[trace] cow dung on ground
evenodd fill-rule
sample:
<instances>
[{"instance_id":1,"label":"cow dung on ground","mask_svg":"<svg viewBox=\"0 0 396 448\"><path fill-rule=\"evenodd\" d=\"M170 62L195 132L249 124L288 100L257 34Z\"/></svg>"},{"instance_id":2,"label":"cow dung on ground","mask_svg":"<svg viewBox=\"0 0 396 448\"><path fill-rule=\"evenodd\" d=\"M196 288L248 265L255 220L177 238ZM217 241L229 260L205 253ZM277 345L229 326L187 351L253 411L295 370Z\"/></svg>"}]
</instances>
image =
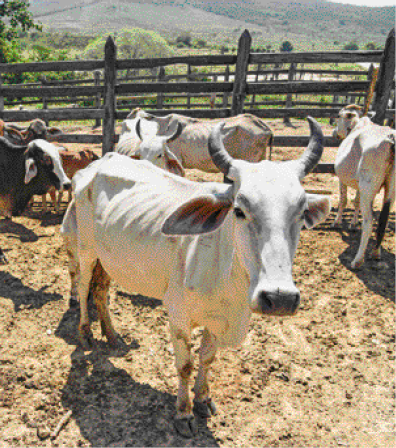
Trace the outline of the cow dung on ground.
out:
<instances>
[{"instance_id":1,"label":"cow dung on ground","mask_svg":"<svg viewBox=\"0 0 396 448\"><path fill-rule=\"evenodd\" d=\"M59 232L61 218L55 214L42 216L36 208L11 222L0 220L0 246L4 249L10 264L0 267L0 446L129 446L361 446L395 446L394 371L395 339L394 333L395 267L395 217L392 213L383 244L383 257L380 263L368 258L362 269L353 272L349 267L359 244L360 228L354 232L347 227L353 215L353 205L348 203L344 228L333 230L334 210L325 223L316 229L302 233L294 267L294 277L301 292L301 308L295 316L288 318L254 317L245 344L236 350L221 350L212 368L211 386L219 413L207 421L201 420L199 435L191 440L180 438L169 423L174 413L177 385L166 314L160 302L146 297L127 295L114 284L111 289L110 306L114 325L125 342L115 350L110 349L105 339L101 340L100 329L93 304L90 311L94 321L92 327L96 341L93 351L83 353L77 339L78 309L68 309L69 282L65 255ZM311 174L303 181L307 189L332 190L333 206L338 204L338 180L334 176ZM292 120L293 128L285 126L281 120L269 120L275 135L308 135L307 122ZM303 148L274 148L273 159L297 158ZM187 170L187 177L200 181L222 179L220 174L204 174L196 170ZM61 420L71 410L71 417L50 443L49 439ZM333 163L337 148L326 148L321 161ZM381 205L381 194L374 205L376 219ZM200 331L195 334L194 349L199 347ZM331 135L332 127L324 125L325 135ZM84 149L87 145L69 145L74 149ZM89 132L75 127L72 132Z\"/></svg>"}]
</instances>

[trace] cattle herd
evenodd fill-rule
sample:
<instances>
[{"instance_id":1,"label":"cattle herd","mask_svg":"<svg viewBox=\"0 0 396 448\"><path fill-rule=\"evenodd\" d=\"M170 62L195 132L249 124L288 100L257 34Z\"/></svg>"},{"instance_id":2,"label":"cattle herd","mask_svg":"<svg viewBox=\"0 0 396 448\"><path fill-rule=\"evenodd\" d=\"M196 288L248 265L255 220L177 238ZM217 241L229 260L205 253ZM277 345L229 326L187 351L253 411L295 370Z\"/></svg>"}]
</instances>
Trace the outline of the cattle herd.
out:
<instances>
[{"instance_id":1,"label":"cattle herd","mask_svg":"<svg viewBox=\"0 0 396 448\"><path fill-rule=\"evenodd\" d=\"M196 415L207 418L216 412L208 381L208 371L218 348L239 345L246 336L252 313L280 316L295 314L300 302L300 292L293 281L292 267L302 227L309 229L324 221L331 209L329 196L307 193L300 182L319 163L323 150L323 134L319 124L309 116L310 140L300 159L281 162L271 161L273 132L262 120L248 113L222 120L199 120L176 114L158 117L136 108L123 123L119 141L114 151L99 158L91 151L72 152L47 140L62 130L48 127L40 120L33 120L27 128L0 122L0 213L8 219L21 214L34 195L43 195L43 210L47 212L46 193L51 193L55 211L59 212L60 197L56 200L55 191L69 190L69 204L62 223L61 232L69 260L68 267L71 281L70 306L80 305L79 337L83 347L89 349L92 343L87 300L91 293L96 304L103 334L111 345L117 345L118 336L111 322L107 298L111 279L128 291L162 300L167 309L178 377L178 391L174 424L179 434L191 438L197 431ZM355 213L352 225L356 225L360 209L363 218L360 246L351 266L355 270L362 266L373 225L372 203L379 191L384 187L384 200L378 223L374 258L380 259L381 244L395 196L395 131L389 127L376 125L367 117L362 117L359 106L352 105L341 109L334 134L341 140L335 163L335 170L340 186L340 200L334 226L340 226L349 186L356 190ZM204 328L194 389L194 400L190 398L189 384L192 373L191 332L196 326ZM194 182L185 178L185 168L223 173L225 182ZM0 263L7 264L6 258L0 248Z\"/></svg>"}]
</instances>

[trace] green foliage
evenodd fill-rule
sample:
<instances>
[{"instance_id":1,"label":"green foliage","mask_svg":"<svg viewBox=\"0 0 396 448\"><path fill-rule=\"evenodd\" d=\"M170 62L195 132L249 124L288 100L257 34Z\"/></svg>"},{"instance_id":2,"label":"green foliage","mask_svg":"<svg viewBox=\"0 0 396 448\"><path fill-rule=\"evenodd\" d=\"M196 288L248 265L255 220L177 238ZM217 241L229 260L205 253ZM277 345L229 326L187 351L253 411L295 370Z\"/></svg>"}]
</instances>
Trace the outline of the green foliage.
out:
<instances>
[{"instance_id":1,"label":"green foliage","mask_svg":"<svg viewBox=\"0 0 396 448\"><path fill-rule=\"evenodd\" d=\"M115 40L117 47L117 58L145 58L168 57L172 55L173 51L164 38L161 37L158 33L137 28L131 29L122 29L117 35ZM97 38L86 47L82 54L82 58L87 59L100 59L104 58L104 48L108 35L107 33Z\"/></svg>"},{"instance_id":2,"label":"green foliage","mask_svg":"<svg viewBox=\"0 0 396 448\"><path fill-rule=\"evenodd\" d=\"M347 44L343 47L343 50L351 51L355 51L359 50L359 47L357 43L355 42L351 42Z\"/></svg>"},{"instance_id":3,"label":"green foliage","mask_svg":"<svg viewBox=\"0 0 396 448\"><path fill-rule=\"evenodd\" d=\"M22 30L25 31L32 28L39 30L42 28L38 25L34 24L31 13L28 10L29 3L28 0L10 0L0 3L0 63L12 62L6 58L10 57L10 49L8 44L16 38L18 30Z\"/></svg>"},{"instance_id":4,"label":"green foliage","mask_svg":"<svg viewBox=\"0 0 396 448\"><path fill-rule=\"evenodd\" d=\"M279 49L282 52L292 52L293 50L293 45L288 41L284 41L281 45Z\"/></svg>"},{"instance_id":5,"label":"green foliage","mask_svg":"<svg viewBox=\"0 0 396 448\"><path fill-rule=\"evenodd\" d=\"M39 25L33 24L32 15L28 10L29 4L29 0L10 0L4 1L0 4L0 39L12 40L16 37L18 29L25 31L32 28L41 29Z\"/></svg>"},{"instance_id":6,"label":"green foliage","mask_svg":"<svg viewBox=\"0 0 396 448\"><path fill-rule=\"evenodd\" d=\"M191 47L191 40L192 42L191 34L187 32L184 32L186 33L183 33L179 36L178 36L176 40L176 44L183 44L184 46Z\"/></svg>"}]
</instances>

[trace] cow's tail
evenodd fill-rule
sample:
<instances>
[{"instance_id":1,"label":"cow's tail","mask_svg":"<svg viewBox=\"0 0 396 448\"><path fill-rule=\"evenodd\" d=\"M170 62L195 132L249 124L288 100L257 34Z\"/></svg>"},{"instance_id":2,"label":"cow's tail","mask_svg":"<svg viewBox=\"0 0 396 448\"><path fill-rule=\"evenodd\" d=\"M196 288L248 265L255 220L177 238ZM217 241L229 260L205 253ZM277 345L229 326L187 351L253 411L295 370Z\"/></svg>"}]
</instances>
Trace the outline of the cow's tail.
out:
<instances>
[{"instance_id":1,"label":"cow's tail","mask_svg":"<svg viewBox=\"0 0 396 448\"><path fill-rule=\"evenodd\" d=\"M384 236L391 208L395 200L395 136L393 133L390 138L391 140L391 154L390 167L385 180L385 194L382 209L380 213L376 235L376 239L375 252L379 253L378 252Z\"/></svg>"}]
</instances>

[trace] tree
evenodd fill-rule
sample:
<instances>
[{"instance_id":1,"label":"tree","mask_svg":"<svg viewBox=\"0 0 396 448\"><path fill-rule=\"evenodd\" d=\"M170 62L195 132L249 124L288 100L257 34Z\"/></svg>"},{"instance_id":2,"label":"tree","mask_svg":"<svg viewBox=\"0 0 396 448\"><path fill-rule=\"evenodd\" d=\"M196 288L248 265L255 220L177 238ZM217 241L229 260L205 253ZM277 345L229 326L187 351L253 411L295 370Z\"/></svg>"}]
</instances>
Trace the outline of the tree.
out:
<instances>
[{"instance_id":1,"label":"tree","mask_svg":"<svg viewBox=\"0 0 396 448\"><path fill-rule=\"evenodd\" d=\"M291 52L293 51L293 47L291 43L289 41L285 41L281 44L280 49L280 51L283 52Z\"/></svg>"},{"instance_id":2,"label":"tree","mask_svg":"<svg viewBox=\"0 0 396 448\"><path fill-rule=\"evenodd\" d=\"M119 58L144 58L167 57L173 55L173 50L168 44L158 33L138 28L122 29L117 35L115 42L117 46L117 54ZM104 49L108 33L97 38L83 50L82 57L86 59L102 59L104 56Z\"/></svg>"},{"instance_id":3,"label":"tree","mask_svg":"<svg viewBox=\"0 0 396 448\"><path fill-rule=\"evenodd\" d=\"M32 28L41 31L41 26L33 22L31 11L28 11L29 4L29 0L4 0L0 5L0 64L8 61L7 55L9 51L10 46L9 44L17 38L18 31L26 31Z\"/></svg>"}]
</instances>

